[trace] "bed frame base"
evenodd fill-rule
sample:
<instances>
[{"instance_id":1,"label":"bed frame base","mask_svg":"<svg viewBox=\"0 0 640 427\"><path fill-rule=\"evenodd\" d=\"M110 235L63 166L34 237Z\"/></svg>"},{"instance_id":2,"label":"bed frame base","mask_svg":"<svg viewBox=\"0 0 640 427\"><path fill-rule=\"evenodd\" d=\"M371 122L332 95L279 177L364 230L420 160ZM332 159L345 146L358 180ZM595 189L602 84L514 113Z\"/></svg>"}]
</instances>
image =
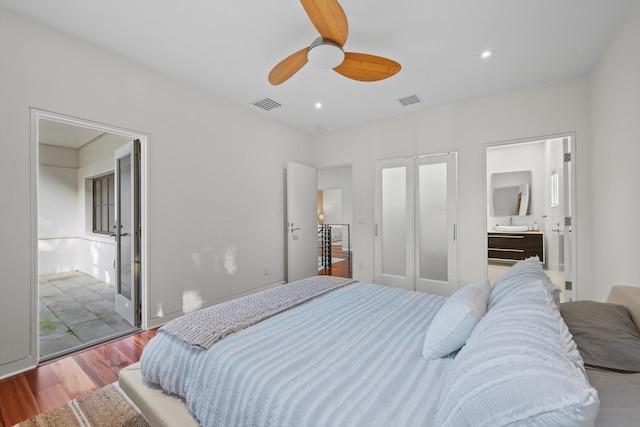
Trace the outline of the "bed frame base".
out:
<instances>
[{"instance_id":1,"label":"bed frame base","mask_svg":"<svg viewBox=\"0 0 640 427\"><path fill-rule=\"evenodd\" d=\"M190 413L183 399L178 396L163 392L159 387L152 387L144 384L139 362L121 369L119 376L119 384L122 389L140 410L153 427L173 427L177 426L186 427L197 427L199 425Z\"/></svg>"}]
</instances>

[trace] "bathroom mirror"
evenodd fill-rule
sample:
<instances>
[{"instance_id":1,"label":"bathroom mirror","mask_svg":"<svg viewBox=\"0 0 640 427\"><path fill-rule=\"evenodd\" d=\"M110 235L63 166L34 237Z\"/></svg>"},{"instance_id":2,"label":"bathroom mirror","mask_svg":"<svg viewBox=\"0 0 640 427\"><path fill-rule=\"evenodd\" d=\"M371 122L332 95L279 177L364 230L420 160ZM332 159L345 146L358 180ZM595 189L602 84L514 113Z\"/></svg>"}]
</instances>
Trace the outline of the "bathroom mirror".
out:
<instances>
[{"instance_id":1,"label":"bathroom mirror","mask_svg":"<svg viewBox=\"0 0 640 427\"><path fill-rule=\"evenodd\" d=\"M495 173L491 175L491 216L525 216L531 214L531 208L530 210L532 171L515 171L511 172Z\"/></svg>"}]
</instances>

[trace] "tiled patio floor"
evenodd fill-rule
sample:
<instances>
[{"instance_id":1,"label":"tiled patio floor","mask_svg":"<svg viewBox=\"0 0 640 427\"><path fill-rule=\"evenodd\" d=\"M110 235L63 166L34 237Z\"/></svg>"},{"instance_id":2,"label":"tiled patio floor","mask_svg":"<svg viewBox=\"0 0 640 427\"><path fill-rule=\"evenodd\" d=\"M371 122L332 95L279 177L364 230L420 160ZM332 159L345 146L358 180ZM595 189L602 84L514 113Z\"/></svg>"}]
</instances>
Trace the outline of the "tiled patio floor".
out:
<instances>
[{"instance_id":1,"label":"tiled patio floor","mask_svg":"<svg viewBox=\"0 0 640 427\"><path fill-rule=\"evenodd\" d=\"M114 304L115 292L115 287L81 272L76 271L39 276L40 341L40 358L46 358L121 334L134 328L115 312Z\"/></svg>"}]
</instances>

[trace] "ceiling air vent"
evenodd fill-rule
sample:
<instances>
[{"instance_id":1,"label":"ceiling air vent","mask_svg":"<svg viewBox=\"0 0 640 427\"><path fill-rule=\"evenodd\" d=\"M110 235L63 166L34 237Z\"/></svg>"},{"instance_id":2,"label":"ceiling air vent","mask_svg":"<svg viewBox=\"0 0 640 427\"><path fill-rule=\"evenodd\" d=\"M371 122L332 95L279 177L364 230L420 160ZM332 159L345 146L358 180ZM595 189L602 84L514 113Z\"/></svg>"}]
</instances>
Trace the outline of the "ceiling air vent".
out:
<instances>
[{"instance_id":1,"label":"ceiling air vent","mask_svg":"<svg viewBox=\"0 0 640 427\"><path fill-rule=\"evenodd\" d=\"M256 106L267 111L269 111L278 108L282 106L283 105L269 98L263 98L252 103Z\"/></svg>"},{"instance_id":2,"label":"ceiling air vent","mask_svg":"<svg viewBox=\"0 0 640 427\"><path fill-rule=\"evenodd\" d=\"M398 99L398 101L403 105L401 106L406 106L422 102L419 96L417 95L411 95L406 97Z\"/></svg>"}]
</instances>

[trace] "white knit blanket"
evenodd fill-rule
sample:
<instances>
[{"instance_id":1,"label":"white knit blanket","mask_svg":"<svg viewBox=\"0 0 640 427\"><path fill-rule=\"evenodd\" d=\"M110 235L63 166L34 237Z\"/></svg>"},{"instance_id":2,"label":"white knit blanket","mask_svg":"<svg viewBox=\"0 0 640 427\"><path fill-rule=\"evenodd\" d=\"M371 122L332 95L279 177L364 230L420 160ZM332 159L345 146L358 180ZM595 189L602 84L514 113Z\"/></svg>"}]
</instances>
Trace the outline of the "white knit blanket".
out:
<instances>
[{"instance_id":1,"label":"white knit blanket","mask_svg":"<svg viewBox=\"0 0 640 427\"><path fill-rule=\"evenodd\" d=\"M254 294L232 300L185 315L166 324L160 329L177 337L191 347L203 349L208 349L219 340L232 333L236 332L290 308L338 288L356 282L350 279L328 276L315 276L279 286Z\"/></svg>"}]
</instances>

